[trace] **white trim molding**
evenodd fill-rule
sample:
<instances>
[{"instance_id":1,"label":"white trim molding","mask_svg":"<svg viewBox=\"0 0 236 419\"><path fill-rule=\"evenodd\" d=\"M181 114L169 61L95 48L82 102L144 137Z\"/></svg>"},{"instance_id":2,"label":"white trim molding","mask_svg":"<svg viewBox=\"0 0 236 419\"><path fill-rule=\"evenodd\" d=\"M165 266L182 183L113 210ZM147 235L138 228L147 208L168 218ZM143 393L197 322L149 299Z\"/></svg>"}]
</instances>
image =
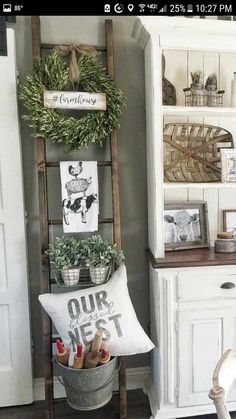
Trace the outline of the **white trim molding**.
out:
<instances>
[{"instance_id":1,"label":"white trim molding","mask_svg":"<svg viewBox=\"0 0 236 419\"><path fill-rule=\"evenodd\" d=\"M155 45L161 47L162 49L200 51L213 51L236 52L235 38L236 30L236 21L226 21L203 19L187 19L183 17L157 16L152 17L144 16L136 19L132 32L132 36L140 47L145 49L150 38L151 38Z\"/></svg>"},{"instance_id":2,"label":"white trim molding","mask_svg":"<svg viewBox=\"0 0 236 419\"><path fill-rule=\"evenodd\" d=\"M126 369L127 386L127 390L131 390L143 388L145 379L150 375L151 369L148 365L147 367L132 368ZM34 397L34 401L43 400L45 399L44 384L44 378L35 378L34 381L33 391ZM54 398L60 398L65 397L65 391L63 385L59 381L57 377L54 377ZM118 391L118 378L116 374L114 385L114 391Z\"/></svg>"},{"instance_id":3,"label":"white trim molding","mask_svg":"<svg viewBox=\"0 0 236 419\"><path fill-rule=\"evenodd\" d=\"M136 18L132 32L132 36L140 47L145 48L150 37L154 38L158 34L163 33L161 34L171 33L172 38L179 33L182 35L192 34L191 41L193 40L194 36L199 37L199 31L203 33L203 35L218 35L231 38L235 37L236 29L235 21L230 21L194 19L187 19L184 17L157 16L151 17L147 16ZM226 49L232 47L235 51L235 47L226 45ZM215 46L219 49L219 45ZM225 39L223 39L224 43Z\"/></svg>"}]
</instances>

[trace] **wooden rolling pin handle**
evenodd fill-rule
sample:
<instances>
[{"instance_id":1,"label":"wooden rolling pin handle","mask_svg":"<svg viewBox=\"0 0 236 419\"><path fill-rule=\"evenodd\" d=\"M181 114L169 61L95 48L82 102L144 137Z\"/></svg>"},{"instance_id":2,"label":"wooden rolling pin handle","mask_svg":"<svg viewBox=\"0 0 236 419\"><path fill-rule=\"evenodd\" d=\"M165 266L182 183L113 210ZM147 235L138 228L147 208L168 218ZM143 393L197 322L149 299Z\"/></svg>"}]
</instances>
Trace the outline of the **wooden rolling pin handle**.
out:
<instances>
[{"instance_id":1,"label":"wooden rolling pin handle","mask_svg":"<svg viewBox=\"0 0 236 419\"><path fill-rule=\"evenodd\" d=\"M109 362L110 360L110 356L111 358L110 352L104 349L100 352L99 364L102 365L103 365Z\"/></svg>"},{"instance_id":2,"label":"wooden rolling pin handle","mask_svg":"<svg viewBox=\"0 0 236 419\"><path fill-rule=\"evenodd\" d=\"M97 351L90 351L85 358L84 363L84 368L89 369L89 368L93 368L97 366L99 362L99 352Z\"/></svg>"},{"instance_id":3,"label":"wooden rolling pin handle","mask_svg":"<svg viewBox=\"0 0 236 419\"><path fill-rule=\"evenodd\" d=\"M67 367L69 359L69 355L70 351L65 348L64 349L63 343L59 340L57 340L57 354L56 354L58 362L59 362Z\"/></svg>"},{"instance_id":4,"label":"wooden rolling pin handle","mask_svg":"<svg viewBox=\"0 0 236 419\"><path fill-rule=\"evenodd\" d=\"M78 345L77 343L77 351L75 355L74 354L74 359L73 368L79 369L83 368L84 359L83 350L83 345L79 343Z\"/></svg>"},{"instance_id":5,"label":"wooden rolling pin handle","mask_svg":"<svg viewBox=\"0 0 236 419\"><path fill-rule=\"evenodd\" d=\"M97 351L98 352L100 351L102 343L103 331L101 330L97 330L94 338L91 345L91 352Z\"/></svg>"}]
</instances>

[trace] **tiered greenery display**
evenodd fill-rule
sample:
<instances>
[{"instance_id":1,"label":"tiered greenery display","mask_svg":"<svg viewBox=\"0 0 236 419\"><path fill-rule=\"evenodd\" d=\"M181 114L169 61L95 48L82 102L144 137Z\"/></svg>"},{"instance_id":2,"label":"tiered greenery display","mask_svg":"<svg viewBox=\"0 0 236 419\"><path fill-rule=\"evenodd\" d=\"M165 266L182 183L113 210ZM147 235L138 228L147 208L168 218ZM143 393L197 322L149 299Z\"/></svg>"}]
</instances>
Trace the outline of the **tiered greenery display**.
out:
<instances>
[{"instance_id":1,"label":"tiered greenery display","mask_svg":"<svg viewBox=\"0 0 236 419\"><path fill-rule=\"evenodd\" d=\"M35 129L37 137L42 137L66 145L69 151L75 151L92 143L97 143L102 145L114 128L119 125L119 120L124 102L124 96L122 92L100 64L97 63L96 58L88 55L82 55L78 58L78 62L80 73L80 81L79 88L84 91L98 93L105 93L107 100L107 111L92 111L78 119L64 115L59 109L45 108L43 102L43 94L44 90L70 90L70 85L69 68L66 62L55 49L50 55L43 60L40 60L36 63L32 74L28 75L25 85L21 89L20 96L24 103L29 113L23 117L31 122L31 126Z\"/></svg>"},{"instance_id":2,"label":"tiered greenery display","mask_svg":"<svg viewBox=\"0 0 236 419\"><path fill-rule=\"evenodd\" d=\"M115 262L120 264L124 259L123 251L118 249L116 245L108 241L102 239L101 235L94 235L85 239L78 239L71 237L56 238L49 246L49 248L46 252L49 256L52 263L59 269L72 268L77 266L86 267L103 267L111 264Z\"/></svg>"}]
</instances>

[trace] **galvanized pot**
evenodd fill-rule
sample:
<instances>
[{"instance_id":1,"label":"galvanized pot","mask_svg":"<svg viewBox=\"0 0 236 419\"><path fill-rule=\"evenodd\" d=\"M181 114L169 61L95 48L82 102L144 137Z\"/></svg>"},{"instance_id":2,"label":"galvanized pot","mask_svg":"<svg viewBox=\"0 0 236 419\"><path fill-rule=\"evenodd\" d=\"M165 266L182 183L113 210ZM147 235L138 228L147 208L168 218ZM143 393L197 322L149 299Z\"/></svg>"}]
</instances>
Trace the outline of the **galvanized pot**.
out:
<instances>
[{"instance_id":1,"label":"galvanized pot","mask_svg":"<svg viewBox=\"0 0 236 419\"><path fill-rule=\"evenodd\" d=\"M85 411L94 410L103 406L109 402L112 397L113 383L116 371L117 357L115 357L106 364L90 369L76 369L64 366L58 362L56 358L52 358L56 366L57 374L62 377L63 381L58 377L59 381L64 385L67 397L67 401L68 405L77 410Z\"/></svg>"},{"instance_id":2,"label":"galvanized pot","mask_svg":"<svg viewBox=\"0 0 236 419\"><path fill-rule=\"evenodd\" d=\"M63 280L66 285L71 286L78 284L79 280L80 272L80 268L73 268L69 269L61 269L61 275Z\"/></svg>"},{"instance_id":3,"label":"galvanized pot","mask_svg":"<svg viewBox=\"0 0 236 419\"><path fill-rule=\"evenodd\" d=\"M111 266L106 266L104 267L90 267L90 277L92 282L98 285L106 282L109 276L111 270Z\"/></svg>"}]
</instances>

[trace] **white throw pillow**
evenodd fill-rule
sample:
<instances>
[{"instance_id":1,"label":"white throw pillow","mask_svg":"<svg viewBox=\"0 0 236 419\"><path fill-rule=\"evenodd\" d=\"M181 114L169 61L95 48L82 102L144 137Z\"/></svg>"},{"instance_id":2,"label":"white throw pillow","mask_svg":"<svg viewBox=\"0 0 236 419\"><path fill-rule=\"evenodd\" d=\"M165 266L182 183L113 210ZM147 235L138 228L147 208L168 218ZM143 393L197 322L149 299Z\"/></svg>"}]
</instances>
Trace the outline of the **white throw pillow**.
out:
<instances>
[{"instance_id":1,"label":"white throw pillow","mask_svg":"<svg viewBox=\"0 0 236 419\"><path fill-rule=\"evenodd\" d=\"M76 351L76 344L80 342L87 346L93 338L97 329L104 329L104 342L112 355L129 355L147 352L153 349L154 345L144 331L137 318L130 298L127 286L127 277L125 265L121 265L115 272L109 282L101 285L63 294L44 294L39 296L39 300L45 310L51 318L62 340L65 345L72 345L72 350Z\"/></svg>"}]
</instances>

